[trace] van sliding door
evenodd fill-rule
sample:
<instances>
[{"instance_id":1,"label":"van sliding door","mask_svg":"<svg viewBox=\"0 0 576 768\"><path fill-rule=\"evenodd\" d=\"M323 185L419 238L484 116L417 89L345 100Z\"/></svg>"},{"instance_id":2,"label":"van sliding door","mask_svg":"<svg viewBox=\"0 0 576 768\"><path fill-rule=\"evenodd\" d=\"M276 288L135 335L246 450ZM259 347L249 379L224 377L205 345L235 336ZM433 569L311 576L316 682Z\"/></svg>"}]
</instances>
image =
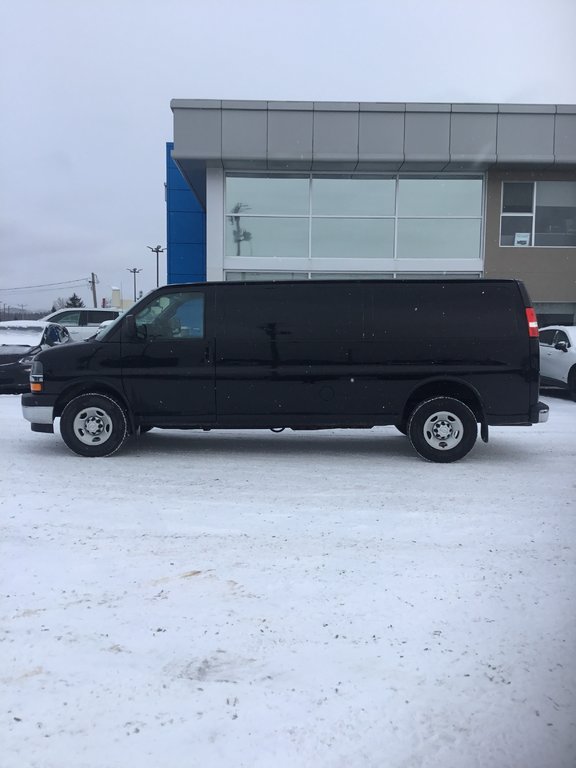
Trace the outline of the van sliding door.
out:
<instances>
[{"instance_id":1,"label":"van sliding door","mask_svg":"<svg viewBox=\"0 0 576 768\"><path fill-rule=\"evenodd\" d=\"M369 413L373 405L365 395L363 352L365 285L350 283L326 283L311 281L307 283L290 283L227 285L218 286L216 299L217 331L216 365L218 421L230 423L257 422L304 424L310 415L318 415L328 421L330 416Z\"/></svg>"}]
</instances>

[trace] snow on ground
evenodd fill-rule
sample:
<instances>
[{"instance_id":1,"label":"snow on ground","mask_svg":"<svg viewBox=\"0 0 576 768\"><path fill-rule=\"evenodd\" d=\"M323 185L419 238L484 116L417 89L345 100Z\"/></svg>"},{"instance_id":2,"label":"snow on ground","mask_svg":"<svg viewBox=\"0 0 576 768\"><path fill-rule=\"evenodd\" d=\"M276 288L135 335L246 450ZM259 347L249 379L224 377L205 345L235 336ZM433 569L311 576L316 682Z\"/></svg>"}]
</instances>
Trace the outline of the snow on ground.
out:
<instances>
[{"instance_id":1,"label":"snow on ground","mask_svg":"<svg viewBox=\"0 0 576 768\"><path fill-rule=\"evenodd\" d=\"M34 434L20 415L19 396L0 396L2 564L0 736L2 768L477 768L573 768L576 764L576 473L576 402L550 396L551 421L531 428L492 428L489 446L480 442L463 462L447 465L423 463L394 428L303 433L153 431L109 459L83 459L68 452L59 435Z\"/></svg>"}]
</instances>

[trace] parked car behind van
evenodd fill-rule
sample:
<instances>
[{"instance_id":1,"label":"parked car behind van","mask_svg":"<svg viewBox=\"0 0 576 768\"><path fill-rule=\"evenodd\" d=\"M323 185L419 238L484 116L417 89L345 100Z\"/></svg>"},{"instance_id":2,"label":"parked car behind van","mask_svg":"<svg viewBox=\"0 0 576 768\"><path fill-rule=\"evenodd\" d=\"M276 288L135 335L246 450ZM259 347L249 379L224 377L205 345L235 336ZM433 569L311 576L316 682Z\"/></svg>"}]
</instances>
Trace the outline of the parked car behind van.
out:
<instances>
[{"instance_id":1,"label":"parked car behind van","mask_svg":"<svg viewBox=\"0 0 576 768\"><path fill-rule=\"evenodd\" d=\"M548 326L540 330L540 350L541 384L545 386L557 387L569 391L572 399L576 400L576 326L557 326Z\"/></svg>"},{"instance_id":2,"label":"parked car behind van","mask_svg":"<svg viewBox=\"0 0 576 768\"><path fill-rule=\"evenodd\" d=\"M85 340L96 334L100 325L103 321L116 319L121 311L116 309L94 308L65 308L56 311L42 318L44 321L55 322L59 323L69 329L73 341Z\"/></svg>"},{"instance_id":3,"label":"parked car behind van","mask_svg":"<svg viewBox=\"0 0 576 768\"><path fill-rule=\"evenodd\" d=\"M365 428L390 424L407 434L416 451L425 459L447 463L464 457L473 447L479 430L487 442L489 425L527 425L547 420L548 407L538 401L539 359L537 321L523 284L514 280L342 281L207 283L165 286L146 295L116 322L88 342L40 353L31 370L31 393L22 396L23 413L34 431L53 431L54 418L60 417L60 433L70 449L83 456L106 456L120 448L128 435L154 427L193 429L270 428L274 429Z\"/></svg>"},{"instance_id":4,"label":"parked car behind van","mask_svg":"<svg viewBox=\"0 0 576 768\"><path fill-rule=\"evenodd\" d=\"M16 393L29 390L29 376L33 358L41 351L57 345L64 344L70 342L70 336L67 330L58 324L34 320L22 320L18 321L0 321L0 393Z\"/></svg>"}]
</instances>

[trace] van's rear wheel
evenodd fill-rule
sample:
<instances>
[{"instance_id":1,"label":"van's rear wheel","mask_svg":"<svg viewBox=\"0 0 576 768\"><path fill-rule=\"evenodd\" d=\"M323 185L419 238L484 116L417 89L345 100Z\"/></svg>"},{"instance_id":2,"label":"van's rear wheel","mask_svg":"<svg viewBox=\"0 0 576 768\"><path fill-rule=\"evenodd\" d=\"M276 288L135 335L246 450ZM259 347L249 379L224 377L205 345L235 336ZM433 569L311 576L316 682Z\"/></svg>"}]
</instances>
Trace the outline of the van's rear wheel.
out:
<instances>
[{"instance_id":1,"label":"van's rear wheel","mask_svg":"<svg viewBox=\"0 0 576 768\"><path fill-rule=\"evenodd\" d=\"M60 422L60 432L65 443L73 452L86 457L101 457L111 455L121 447L127 436L127 424L125 412L119 403L109 396L95 393L90 393L76 397L67 404L62 414Z\"/></svg>"},{"instance_id":2,"label":"van's rear wheel","mask_svg":"<svg viewBox=\"0 0 576 768\"><path fill-rule=\"evenodd\" d=\"M444 463L452 462L463 458L472 448L476 442L478 430L476 416L466 404L454 398L446 397L436 397L422 402L412 412L408 425L408 435L414 448L420 456L429 461Z\"/></svg>"}]
</instances>

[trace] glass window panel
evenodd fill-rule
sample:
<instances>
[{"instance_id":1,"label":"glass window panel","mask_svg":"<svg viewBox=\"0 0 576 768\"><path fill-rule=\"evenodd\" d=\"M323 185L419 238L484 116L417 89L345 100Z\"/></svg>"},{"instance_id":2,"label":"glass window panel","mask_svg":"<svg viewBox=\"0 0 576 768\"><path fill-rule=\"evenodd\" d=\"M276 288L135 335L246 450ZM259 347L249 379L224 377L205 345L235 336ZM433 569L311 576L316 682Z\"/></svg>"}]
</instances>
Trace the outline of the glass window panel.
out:
<instances>
[{"instance_id":1,"label":"glass window panel","mask_svg":"<svg viewBox=\"0 0 576 768\"><path fill-rule=\"evenodd\" d=\"M505 213L532 213L533 209L533 182L505 182L503 185L503 200L502 211Z\"/></svg>"},{"instance_id":2,"label":"glass window panel","mask_svg":"<svg viewBox=\"0 0 576 768\"><path fill-rule=\"evenodd\" d=\"M334 280L377 279L391 279L394 277L393 273L365 272L315 272L311 273L311 280L325 280L327 279Z\"/></svg>"},{"instance_id":3,"label":"glass window panel","mask_svg":"<svg viewBox=\"0 0 576 768\"><path fill-rule=\"evenodd\" d=\"M501 221L501 225L500 246L511 246L524 247L532 245L531 238L533 216L502 216Z\"/></svg>"},{"instance_id":4,"label":"glass window panel","mask_svg":"<svg viewBox=\"0 0 576 768\"><path fill-rule=\"evenodd\" d=\"M51 318L53 322L60 323L64 325L73 326L80 326L80 311L70 311L72 312L67 312L56 315Z\"/></svg>"},{"instance_id":5,"label":"glass window panel","mask_svg":"<svg viewBox=\"0 0 576 768\"><path fill-rule=\"evenodd\" d=\"M370 179L312 178L312 215L341 215L345 216L358 215L371 216L394 215L395 205L395 179Z\"/></svg>"},{"instance_id":6,"label":"glass window panel","mask_svg":"<svg viewBox=\"0 0 576 768\"><path fill-rule=\"evenodd\" d=\"M554 339L554 344L558 344L559 342L563 342L568 345L567 346L569 349L571 345L569 338L567 334L563 331L557 331L556 335Z\"/></svg>"},{"instance_id":7,"label":"glass window panel","mask_svg":"<svg viewBox=\"0 0 576 768\"><path fill-rule=\"evenodd\" d=\"M396 278L399 279L427 280L429 279L456 280L464 278L481 278L481 273L472 271L468 272L454 272L436 271L434 272L400 272L396 273Z\"/></svg>"},{"instance_id":8,"label":"glass window panel","mask_svg":"<svg viewBox=\"0 0 576 768\"><path fill-rule=\"evenodd\" d=\"M536 193L535 245L553 247L576 247L576 182L538 182Z\"/></svg>"},{"instance_id":9,"label":"glass window panel","mask_svg":"<svg viewBox=\"0 0 576 768\"><path fill-rule=\"evenodd\" d=\"M308 272L265 272L247 271L243 272L227 271L225 277L226 281L278 281L308 279Z\"/></svg>"},{"instance_id":10,"label":"glass window panel","mask_svg":"<svg viewBox=\"0 0 576 768\"><path fill-rule=\"evenodd\" d=\"M292 177L278 178L254 177L235 177L227 176L226 181L226 213L274 214L293 215L309 215L309 181L308 177L296 178Z\"/></svg>"},{"instance_id":11,"label":"glass window panel","mask_svg":"<svg viewBox=\"0 0 576 768\"><path fill-rule=\"evenodd\" d=\"M398 216L480 216L482 209L482 179L414 179L407 178L399 180L398 195Z\"/></svg>"},{"instance_id":12,"label":"glass window panel","mask_svg":"<svg viewBox=\"0 0 576 768\"><path fill-rule=\"evenodd\" d=\"M555 330L548 330L546 331L539 331L539 343L546 345L552 345L555 333Z\"/></svg>"},{"instance_id":13,"label":"glass window panel","mask_svg":"<svg viewBox=\"0 0 576 768\"><path fill-rule=\"evenodd\" d=\"M398 223L397 257L401 259L410 258L429 258L444 259L448 258L467 259L477 259L480 255L481 221L476 219L401 219Z\"/></svg>"},{"instance_id":14,"label":"glass window panel","mask_svg":"<svg viewBox=\"0 0 576 768\"><path fill-rule=\"evenodd\" d=\"M113 310L107 311L98 310L96 311L87 311L87 324L94 324L98 325L102 322L106 320L114 320L118 316L118 312Z\"/></svg>"},{"instance_id":15,"label":"glass window panel","mask_svg":"<svg viewBox=\"0 0 576 768\"><path fill-rule=\"evenodd\" d=\"M309 249L309 220L304 218L263 217L246 216L226 216L226 257L240 256L245 257L284 257L307 258Z\"/></svg>"},{"instance_id":16,"label":"glass window panel","mask_svg":"<svg viewBox=\"0 0 576 768\"><path fill-rule=\"evenodd\" d=\"M394 220L390 219L316 218L312 218L312 244L311 253L313 258L393 258L394 244Z\"/></svg>"}]
</instances>

